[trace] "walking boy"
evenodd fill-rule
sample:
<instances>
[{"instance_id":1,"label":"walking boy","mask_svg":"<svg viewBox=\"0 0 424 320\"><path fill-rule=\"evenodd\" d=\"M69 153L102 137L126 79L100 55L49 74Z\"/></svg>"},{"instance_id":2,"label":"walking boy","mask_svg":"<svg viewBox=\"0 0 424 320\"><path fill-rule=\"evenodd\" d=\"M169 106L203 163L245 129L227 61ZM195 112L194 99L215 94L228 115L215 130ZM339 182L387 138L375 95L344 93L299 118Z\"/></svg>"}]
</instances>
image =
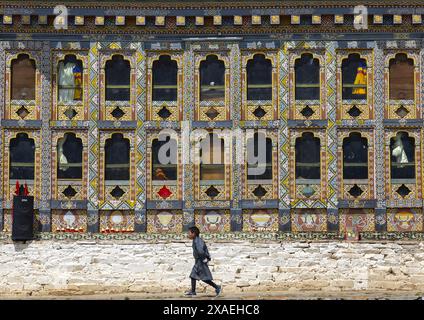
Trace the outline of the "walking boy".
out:
<instances>
[{"instance_id":1,"label":"walking boy","mask_svg":"<svg viewBox=\"0 0 424 320\"><path fill-rule=\"evenodd\" d=\"M216 285L212 280L213 278L207 263L211 260L209 252L205 243L199 236L200 232L197 227L194 226L189 228L188 234L188 238L192 240L193 255L195 259L195 264L192 269L190 276L191 280L191 290L185 293L186 296L196 296L196 281L200 280L211 286L215 289L216 295L217 297L221 292L221 286Z\"/></svg>"}]
</instances>

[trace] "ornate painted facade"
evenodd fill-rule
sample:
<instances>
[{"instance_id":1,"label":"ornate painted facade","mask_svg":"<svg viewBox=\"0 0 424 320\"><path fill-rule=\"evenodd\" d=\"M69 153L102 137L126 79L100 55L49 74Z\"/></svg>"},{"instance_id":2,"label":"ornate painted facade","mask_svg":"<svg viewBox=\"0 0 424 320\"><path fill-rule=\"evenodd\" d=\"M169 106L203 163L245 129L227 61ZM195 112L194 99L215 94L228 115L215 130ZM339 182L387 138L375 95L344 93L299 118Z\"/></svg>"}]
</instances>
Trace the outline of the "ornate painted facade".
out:
<instances>
[{"instance_id":1,"label":"ornate painted facade","mask_svg":"<svg viewBox=\"0 0 424 320\"><path fill-rule=\"evenodd\" d=\"M154 237L159 233L169 234L178 239L182 231L194 223L207 233L261 233L263 237L339 238L354 228L366 238L403 236L422 239L424 172L423 162L424 116L422 104L424 72L423 58L424 4L411 0L391 5L375 1L365 1L367 16L356 15L352 1L309 1L306 8L303 1L244 1L229 3L217 1L206 3L183 1L144 2L140 1L104 1L79 3L75 1L34 1L24 4L18 1L0 1L0 172L0 230L10 233L12 200L16 180L12 176L11 145L14 138L32 139L34 147L33 178L27 181L30 194L34 194L38 236L97 237L86 233L117 233L123 237ZM249 129L264 129L270 142L270 177L253 181L248 175L245 160L246 146L238 140L223 138L225 163L221 179L202 179L202 168L190 161L199 151L198 144L183 142L183 135L195 129L226 129L247 132L247 140L255 134ZM174 129L177 153L174 178L163 181L153 179L154 143L162 129ZM80 175L78 179L59 177L59 148L66 136L77 139L81 145ZM23 57L35 66L34 95L17 100L12 91L14 63ZM80 90L81 96L75 101L61 101L59 66L70 56L79 67L80 83L71 90ZM106 150L114 138L129 142L129 164L124 168L108 163ZM208 98L205 93L211 88L203 82L202 66L209 61L222 65L222 84L216 83L217 97ZM392 94L396 89L396 59L405 64L413 82L413 90L402 96ZM346 161L345 143L350 137L366 146L365 158L353 165ZM318 163L302 163L297 148L304 139L318 144ZM164 59L175 71L175 86L156 80L155 64ZM108 65L116 60L128 65L128 83L115 83L108 73ZM269 79L258 85L249 75L249 66L256 58L269 68ZM413 149L407 162L392 160L397 140L410 142ZM350 64L367 72L359 82L344 75ZM128 178L108 179L107 168L128 170ZM356 29L354 24L361 17L367 21L366 29ZM300 178L299 172L320 172L315 178ZM303 60L315 67L301 73ZM118 92L122 98L112 99L109 92ZM398 178L395 168L408 173ZM357 177L350 177L349 170L360 172ZM175 91L170 98L160 94ZM266 94L253 95L261 88Z\"/></svg>"}]
</instances>

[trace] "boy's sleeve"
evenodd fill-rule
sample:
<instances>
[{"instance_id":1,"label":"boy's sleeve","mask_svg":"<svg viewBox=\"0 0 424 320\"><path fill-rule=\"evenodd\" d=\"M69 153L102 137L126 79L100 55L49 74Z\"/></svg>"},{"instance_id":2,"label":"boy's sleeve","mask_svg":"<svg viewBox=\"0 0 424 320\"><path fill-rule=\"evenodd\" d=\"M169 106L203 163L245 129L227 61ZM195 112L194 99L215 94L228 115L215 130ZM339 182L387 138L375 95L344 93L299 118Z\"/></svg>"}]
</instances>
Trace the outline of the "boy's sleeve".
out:
<instances>
[{"instance_id":1,"label":"boy's sleeve","mask_svg":"<svg viewBox=\"0 0 424 320\"><path fill-rule=\"evenodd\" d=\"M195 242L195 247L198 254L201 259L204 259L205 255L204 247L205 243L199 238L197 238Z\"/></svg>"}]
</instances>

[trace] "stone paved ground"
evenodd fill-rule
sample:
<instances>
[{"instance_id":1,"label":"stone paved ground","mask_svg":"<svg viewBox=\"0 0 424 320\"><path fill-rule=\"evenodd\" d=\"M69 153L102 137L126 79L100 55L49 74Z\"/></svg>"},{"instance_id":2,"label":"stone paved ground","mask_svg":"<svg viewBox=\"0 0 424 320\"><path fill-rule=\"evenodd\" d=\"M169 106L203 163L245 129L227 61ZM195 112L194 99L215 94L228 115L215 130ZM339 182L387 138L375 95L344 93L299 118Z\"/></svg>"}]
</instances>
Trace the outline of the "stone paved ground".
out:
<instances>
[{"instance_id":1,"label":"stone paved ground","mask_svg":"<svg viewBox=\"0 0 424 320\"><path fill-rule=\"evenodd\" d=\"M167 293L161 294L155 293L149 294L145 293L141 294L134 293L122 294L94 295L75 295L71 296L67 295L37 296L0 296L0 300L3 299L7 300L12 299L28 299L79 300L83 299L106 300L142 300L155 299L166 300L170 299L187 300L194 300L198 299L205 300L227 300L231 299L244 300L423 300L424 294L417 294L405 292L360 292L356 291L350 292L321 292L323 291L300 293L291 293L279 291L274 292L248 293L223 293L220 297L216 298L211 292L205 293L200 293L194 298L190 298L184 297L180 292L172 293Z\"/></svg>"}]
</instances>

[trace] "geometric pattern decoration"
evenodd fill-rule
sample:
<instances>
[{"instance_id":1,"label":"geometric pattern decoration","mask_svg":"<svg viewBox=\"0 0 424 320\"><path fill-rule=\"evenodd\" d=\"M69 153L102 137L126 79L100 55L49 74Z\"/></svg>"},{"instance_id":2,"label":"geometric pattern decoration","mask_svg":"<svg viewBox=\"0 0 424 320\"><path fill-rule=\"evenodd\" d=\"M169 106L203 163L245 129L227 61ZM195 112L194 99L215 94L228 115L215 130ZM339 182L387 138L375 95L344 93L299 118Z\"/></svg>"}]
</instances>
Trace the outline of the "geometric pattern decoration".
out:
<instances>
[{"instance_id":1,"label":"geometric pattern decoration","mask_svg":"<svg viewBox=\"0 0 424 320\"><path fill-rule=\"evenodd\" d=\"M105 233L113 233L134 232L134 220L135 216L133 211L117 210L101 210L100 213L100 232Z\"/></svg>"},{"instance_id":2,"label":"geometric pattern decoration","mask_svg":"<svg viewBox=\"0 0 424 320\"><path fill-rule=\"evenodd\" d=\"M325 210L313 209L298 209L292 211L291 216L292 232L327 232L327 214Z\"/></svg>"},{"instance_id":3,"label":"geometric pattern decoration","mask_svg":"<svg viewBox=\"0 0 424 320\"><path fill-rule=\"evenodd\" d=\"M409 232L413 231L418 232L423 232L423 213L422 209L410 208L406 208L404 209L387 209L387 231L392 232Z\"/></svg>"},{"instance_id":4,"label":"geometric pattern decoration","mask_svg":"<svg viewBox=\"0 0 424 320\"><path fill-rule=\"evenodd\" d=\"M201 232L208 233L221 233L230 231L230 214L229 210L195 210L195 224Z\"/></svg>"},{"instance_id":5,"label":"geometric pattern decoration","mask_svg":"<svg viewBox=\"0 0 424 320\"><path fill-rule=\"evenodd\" d=\"M342 209L340 213L339 222L340 233L355 229L359 232L375 232L375 215L374 210L370 209Z\"/></svg>"},{"instance_id":6,"label":"geometric pattern decoration","mask_svg":"<svg viewBox=\"0 0 424 320\"><path fill-rule=\"evenodd\" d=\"M243 232L261 232L268 231L266 232L278 231L278 211L269 209L268 210L260 209L255 210L251 209L243 210Z\"/></svg>"},{"instance_id":7,"label":"geometric pattern decoration","mask_svg":"<svg viewBox=\"0 0 424 320\"><path fill-rule=\"evenodd\" d=\"M147 233L178 233L182 232L183 219L182 218L182 212L179 210L174 210L170 211L166 210L147 210Z\"/></svg>"},{"instance_id":8,"label":"geometric pattern decoration","mask_svg":"<svg viewBox=\"0 0 424 320\"><path fill-rule=\"evenodd\" d=\"M52 210L52 232L87 232L87 215L85 211L81 210Z\"/></svg>"}]
</instances>

